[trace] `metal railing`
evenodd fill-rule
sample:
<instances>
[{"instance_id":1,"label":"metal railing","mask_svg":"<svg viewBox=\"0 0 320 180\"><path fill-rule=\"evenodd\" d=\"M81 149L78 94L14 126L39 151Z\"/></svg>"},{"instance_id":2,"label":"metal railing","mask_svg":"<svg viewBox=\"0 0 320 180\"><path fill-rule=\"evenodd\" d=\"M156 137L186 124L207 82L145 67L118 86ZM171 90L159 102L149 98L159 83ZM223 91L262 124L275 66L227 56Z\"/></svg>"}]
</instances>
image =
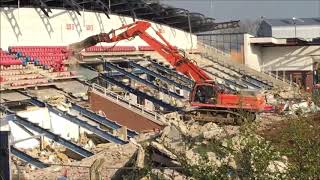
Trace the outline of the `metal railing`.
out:
<instances>
[{"instance_id":1,"label":"metal railing","mask_svg":"<svg viewBox=\"0 0 320 180\"><path fill-rule=\"evenodd\" d=\"M292 81L292 79L289 80L285 78L286 77L280 78L282 77L275 74L270 71L261 71L261 73L263 73L273 77L274 78L287 83L293 86L298 87L298 84Z\"/></svg>"},{"instance_id":2,"label":"metal railing","mask_svg":"<svg viewBox=\"0 0 320 180\"><path fill-rule=\"evenodd\" d=\"M146 108L142 105L135 103L134 103L120 95L97 84L93 83L92 86L92 91L101 95L111 101L125 108L151 120L158 124L163 124L163 116L147 108Z\"/></svg>"},{"instance_id":3,"label":"metal railing","mask_svg":"<svg viewBox=\"0 0 320 180\"><path fill-rule=\"evenodd\" d=\"M211 56L212 58L212 53L222 54L222 55L226 57L230 57L230 55L222 51L217 49L217 48L210 46L200 42L197 43L204 48L204 52L200 52L201 56L203 57L207 57ZM270 76L278 80L293 86L295 86L297 87L298 85L292 81L285 78L280 78L274 74L273 73L269 73L262 71L258 73L260 73L265 76L270 77ZM216 58L218 60L226 64L231 65L232 65L230 62L228 62L224 59ZM233 65L233 66L239 69L240 70L245 70L246 66L242 67L238 65Z\"/></svg>"}]
</instances>

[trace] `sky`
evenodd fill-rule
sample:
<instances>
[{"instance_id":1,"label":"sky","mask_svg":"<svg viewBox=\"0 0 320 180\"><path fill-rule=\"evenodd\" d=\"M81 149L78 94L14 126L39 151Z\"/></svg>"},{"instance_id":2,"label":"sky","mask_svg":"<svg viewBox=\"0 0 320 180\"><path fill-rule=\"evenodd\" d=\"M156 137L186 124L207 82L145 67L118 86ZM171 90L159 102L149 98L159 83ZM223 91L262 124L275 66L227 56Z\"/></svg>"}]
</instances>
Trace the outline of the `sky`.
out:
<instances>
[{"instance_id":1,"label":"sky","mask_svg":"<svg viewBox=\"0 0 320 180\"><path fill-rule=\"evenodd\" d=\"M234 20L255 19L261 18L262 15L265 18L290 18L295 17L299 18L316 17L320 17L320 0L160 0L160 4L161 3L177 7L186 9L192 12L196 12L201 13L209 17L215 18L218 21Z\"/></svg>"}]
</instances>

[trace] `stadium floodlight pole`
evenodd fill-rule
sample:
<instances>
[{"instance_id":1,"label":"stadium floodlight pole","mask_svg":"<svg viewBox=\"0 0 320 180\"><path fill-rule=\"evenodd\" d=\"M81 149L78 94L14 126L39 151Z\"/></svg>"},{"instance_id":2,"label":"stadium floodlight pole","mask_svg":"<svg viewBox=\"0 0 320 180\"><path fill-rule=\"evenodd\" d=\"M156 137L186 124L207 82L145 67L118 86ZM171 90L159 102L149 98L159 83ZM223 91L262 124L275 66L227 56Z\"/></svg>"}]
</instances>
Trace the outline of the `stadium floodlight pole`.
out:
<instances>
[{"instance_id":1,"label":"stadium floodlight pole","mask_svg":"<svg viewBox=\"0 0 320 180\"><path fill-rule=\"evenodd\" d=\"M305 22L303 20L295 17L292 17L293 22L294 26L295 40L297 38L296 27L296 21Z\"/></svg>"},{"instance_id":2,"label":"stadium floodlight pole","mask_svg":"<svg viewBox=\"0 0 320 180\"><path fill-rule=\"evenodd\" d=\"M191 54L192 52L193 46L193 42L192 37L193 39L192 34L192 29L190 16L190 12L188 10L187 14L188 12L188 22L190 37L191 45L190 50L191 48Z\"/></svg>"},{"instance_id":3,"label":"stadium floodlight pole","mask_svg":"<svg viewBox=\"0 0 320 180\"><path fill-rule=\"evenodd\" d=\"M293 17L292 18L294 26L294 32L295 36L294 36L296 40L296 19L297 18Z\"/></svg>"},{"instance_id":4,"label":"stadium floodlight pole","mask_svg":"<svg viewBox=\"0 0 320 180\"><path fill-rule=\"evenodd\" d=\"M18 9L18 17L20 20L20 0L18 0L18 5L17 3Z\"/></svg>"}]
</instances>

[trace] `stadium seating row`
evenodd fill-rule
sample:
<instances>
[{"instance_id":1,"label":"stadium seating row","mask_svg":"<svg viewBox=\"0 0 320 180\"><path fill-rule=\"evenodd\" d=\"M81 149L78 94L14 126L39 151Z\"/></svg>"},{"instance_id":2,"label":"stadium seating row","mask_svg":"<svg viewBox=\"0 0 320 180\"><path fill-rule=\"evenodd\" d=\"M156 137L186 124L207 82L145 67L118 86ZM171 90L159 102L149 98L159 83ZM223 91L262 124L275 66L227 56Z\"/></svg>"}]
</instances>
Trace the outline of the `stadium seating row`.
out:
<instances>
[{"instance_id":1,"label":"stadium seating row","mask_svg":"<svg viewBox=\"0 0 320 180\"><path fill-rule=\"evenodd\" d=\"M25 70L26 68L26 67L22 65L22 61L21 64L16 64L4 65L0 65L0 70L7 70L5 71L10 70Z\"/></svg>"},{"instance_id":2,"label":"stadium seating row","mask_svg":"<svg viewBox=\"0 0 320 180\"><path fill-rule=\"evenodd\" d=\"M42 53L46 54L51 53L66 53L67 51L67 47L65 46L12 46L8 48L11 53L23 52L28 54L33 53ZM129 52L136 51L136 48L133 46L91 46L93 47L86 48L85 51L88 52ZM154 49L152 47L148 46L138 46L138 50L141 51L154 51Z\"/></svg>"},{"instance_id":3,"label":"stadium seating row","mask_svg":"<svg viewBox=\"0 0 320 180\"><path fill-rule=\"evenodd\" d=\"M92 46L94 47L86 48L85 51L88 52L131 52L136 51L136 48L133 46ZM141 51L154 51L154 48L153 48L149 46L138 46L138 50Z\"/></svg>"},{"instance_id":4,"label":"stadium seating row","mask_svg":"<svg viewBox=\"0 0 320 180\"><path fill-rule=\"evenodd\" d=\"M15 57L11 55L6 51L3 51L1 48L0 53L0 60L4 60L5 58L5 60L10 59L10 60L15 58Z\"/></svg>"},{"instance_id":5,"label":"stadium seating row","mask_svg":"<svg viewBox=\"0 0 320 180\"><path fill-rule=\"evenodd\" d=\"M154 48L150 46L138 46L138 50L141 51L154 51Z\"/></svg>"},{"instance_id":6,"label":"stadium seating row","mask_svg":"<svg viewBox=\"0 0 320 180\"><path fill-rule=\"evenodd\" d=\"M20 86L30 85L41 84L48 83L48 80L46 79L33 79L31 80L21 80L11 83L12 88L13 87Z\"/></svg>"},{"instance_id":7,"label":"stadium seating row","mask_svg":"<svg viewBox=\"0 0 320 180\"><path fill-rule=\"evenodd\" d=\"M8 52L16 54L16 57L1 49L0 52L0 65L6 66L15 65L25 65L29 62L34 61L36 65L46 65L52 67L60 67L63 61L67 59L68 55L66 46L10 46ZM84 50L87 52L131 52L136 51L136 48L133 46L93 46ZM147 46L138 46L138 51L154 51L153 47Z\"/></svg>"},{"instance_id":8,"label":"stadium seating row","mask_svg":"<svg viewBox=\"0 0 320 180\"><path fill-rule=\"evenodd\" d=\"M22 60L24 65L25 65L29 62L31 62L35 64L36 65L41 65L45 67L46 69L50 67L54 68L55 70L60 71L61 69L57 67L59 67L63 66L63 61L67 59L67 47L65 46L11 46L10 48L9 46L9 51L16 54L16 56Z\"/></svg>"},{"instance_id":9,"label":"stadium seating row","mask_svg":"<svg viewBox=\"0 0 320 180\"><path fill-rule=\"evenodd\" d=\"M20 80L33 79L37 79L42 78L42 76L38 74L25 74L27 75L23 75L9 76L2 76L2 80L5 81L16 81Z\"/></svg>"},{"instance_id":10,"label":"stadium seating row","mask_svg":"<svg viewBox=\"0 0 320 180\"><path fill-rule=\"evenodd\" d=\"M0 61L14 60L17 61L19 60L12 57L0 57Z\"/></svg>"},{"instance_id":11,"label":"stadium seating row","mask_svg":"<svg viewBox=\"0 0 320 180\"><path fill-rule=\"evenodd\" d=\"M17 60L13 59L9 59L11 58L7 59L0 59L0 65L6 66L11 65L22 65L22 61Z\"/></svg>"},{"instance_id":12,"label":"stadium seating row","mask_svg":"<svg viewBox=\"0 0 320 180\"><path fill-rule=\"evenodd\" d=\"M62 53L52 53L48 52L50 53L44 52L24 52L24 51L20 54L23 56L66 56L66 54Z\"/></svg>"},{"instance_id":13,"label":"stadium seating row","mask_svg":"<svg viewBox=\"0 0 320 180\"><path fill-rule=\"evenodd\" d=\"M88 52L131 52L136 51L136 48L133 46L91 46L93 47L86 48L85 51Z\"/></svg>"},{"instance_id":14,"label":"stadium seating row","mask_svg":"<svg viewBox=\"0 0 320 180\"><path fill-rule=\"evenodd\" d=\"M26 69L22 70L21 69L17 70L10 70L0 71L0 76L13 76L17 75L30 74L37 74L39 72L38 69Z\"/></svg>"},{"instance_id":15,"label":"stadium seating row","mask_svg":"<svg viewBox=\"0 0 320 180\"><path fill-rule=\"evenodd\" d=\"M47 53L52 52L50 53L62 52L66 52L66 47L64 46L13 46L8 48L11 53L22 52L43 52Z\"/></svg>"},{"instance_id":16,"label":"stadium seating row","mask_svg":"<svg viewBox=\"0 0 320 180\"><path fill-rule=\"evenodd\" d=\"M60 62L66 59L66 57L60 56L31 56L32 58L32 60L47 60L60 61Z\"/></svg>"}]
</instances>

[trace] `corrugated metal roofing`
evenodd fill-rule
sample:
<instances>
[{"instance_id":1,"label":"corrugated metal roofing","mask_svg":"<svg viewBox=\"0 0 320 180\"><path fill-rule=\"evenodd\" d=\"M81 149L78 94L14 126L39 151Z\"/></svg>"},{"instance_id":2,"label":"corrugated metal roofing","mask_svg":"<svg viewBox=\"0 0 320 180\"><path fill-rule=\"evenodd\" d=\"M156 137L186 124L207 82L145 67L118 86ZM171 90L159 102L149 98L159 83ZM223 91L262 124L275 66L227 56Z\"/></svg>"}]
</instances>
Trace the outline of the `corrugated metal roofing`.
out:
<instances>
[{"instance_id":1,"label":"corrugated metal roofing","mask_svg":"<svg viewBox=\"0 0 320 180\"><path fill-rule=\"evenodd\" d=\"M320 26L320 17L315 17L317 18L297 18L295 21L296 26ZM284 19L264 19L264 21L272 26L293 26L294 24L294 20L291 18L288 18Z\"/></svg>"}]
</instances>

